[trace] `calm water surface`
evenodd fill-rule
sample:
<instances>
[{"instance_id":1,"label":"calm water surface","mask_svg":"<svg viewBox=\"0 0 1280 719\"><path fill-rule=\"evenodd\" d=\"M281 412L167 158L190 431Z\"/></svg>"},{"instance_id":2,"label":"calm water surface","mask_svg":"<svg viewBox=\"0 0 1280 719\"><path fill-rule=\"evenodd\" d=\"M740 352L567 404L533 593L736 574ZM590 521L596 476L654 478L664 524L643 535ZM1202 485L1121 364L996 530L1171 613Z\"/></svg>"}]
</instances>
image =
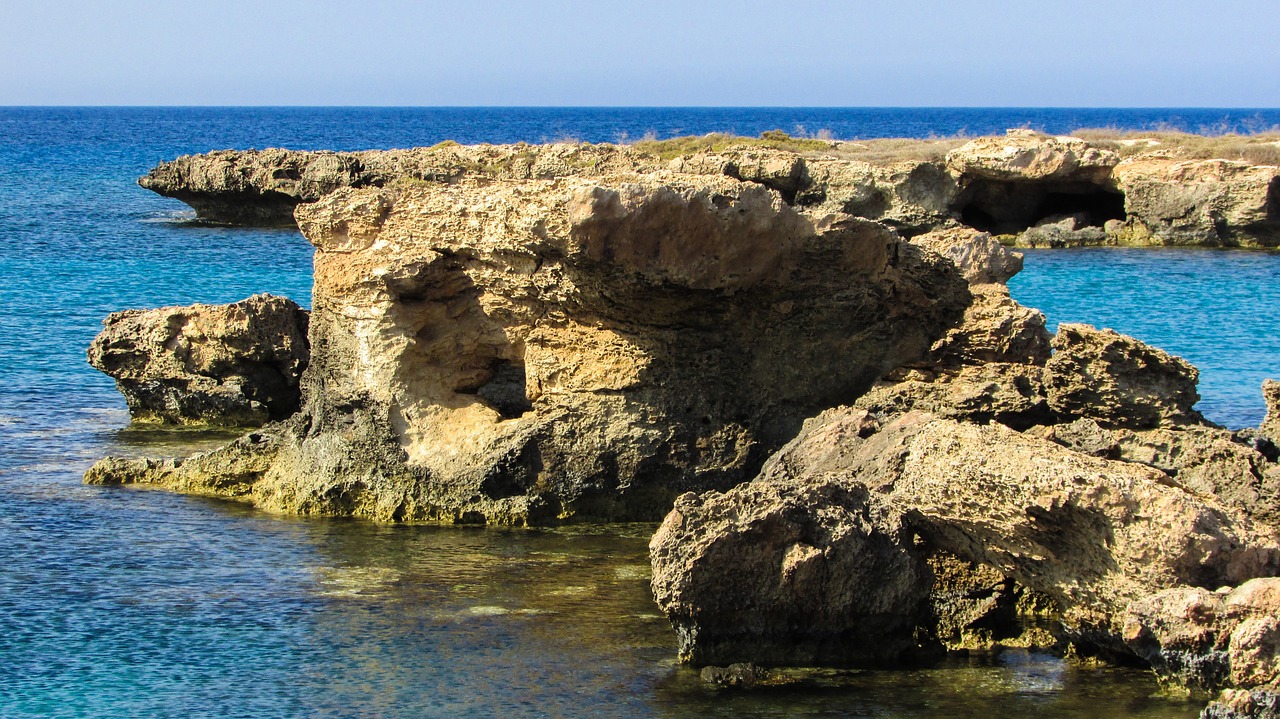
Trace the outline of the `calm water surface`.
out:
<instances>
[{"instance_id":1,"label":"calm water surface","mask_svg":"<svg viewBox=\"0 0 1280 719\"><path fill-rule=\"evenodd\" d=\"M0 717L800 716L896 717L1109 716L1190 717L1196 707L1159 697L1145 672L1075 669L1045 658L1017 655L914 672L872 672L844 678L837 686L745 693L711 691L674 662L674 637L649 598L646 544L652 526L618 526L546 532L375 525L269 517L235 505L153 491L84 487L78 478L93 459L108 453L178 454L222 440L219 436L129 431L123 402L108 379L87 368L83 352L107 312L128 307L232 301L266 290L309 303L311 249L294 231L238 230L192 226L185 207L137 188L133 180L155 163L181 154L227 147L365 148L422 145L444 140L504 142L572 137L588 140L715 131L828 130L843 138L990 132L1025 124L1059 133L1082 125L1152 126L1280 123L1277 111L1174 110L434 109L0 109L0 502ZM1222 423L1251 424L1262 414L1256 385L1280 357L1267 309L1277 307L1278 256L1258 252L1031 253L1027 271L1013 282L1014 296L1047 310L1051 321L1083 321L1114 326L1184 355L1204 369L1203 410Z\"/></svg>"}]
</instances>

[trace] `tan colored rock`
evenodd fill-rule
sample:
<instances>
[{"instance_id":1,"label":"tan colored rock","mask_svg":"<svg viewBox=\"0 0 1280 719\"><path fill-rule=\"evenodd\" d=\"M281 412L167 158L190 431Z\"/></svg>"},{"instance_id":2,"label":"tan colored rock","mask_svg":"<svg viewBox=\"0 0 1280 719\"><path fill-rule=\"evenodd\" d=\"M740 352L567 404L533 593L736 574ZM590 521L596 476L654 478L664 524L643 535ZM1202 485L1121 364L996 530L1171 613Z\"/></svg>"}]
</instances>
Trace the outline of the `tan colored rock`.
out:
<instances>
[{"instance_id":1,"label":"tan colored rock","mask_svg":"<svg viewBox=\"0 0 1280 719\"><path fill-rule=\"evenodd\" d=\"M230 305L197 305L111 313L103 322L104 328L88 349L89 364L114 378L135 421L186 424L253 426L292 415L298 409L300 375L308 363L307 312L287 298L260 294Z\"/></svg>"},{"instance_id":2,"label":"tan colored rock","mask_svg":"<svg viewBox=\"0 0 1280 719\"><path fill-rule=\"evenodd\" d=\"M911 238L912 242L951 259L970 283L977 285L1006 282L1023 269L1023 255L1006 248L987 233L963 227L956 227L931 231Z\"/></svg>"},{"instance_id":3,"label":"tan colored rock","mask_svg":"<svg viewBox=\"0 0 1280 719\"><path fill-rule=\"evenodd\" d=\"M1071 137L1053 137L1027 130L1009 130L1005 137L988 137L978 138L947 154L947 165L951 170L965 177L1004 181L1079 181L1103 183L1119 160L1119 156L1112 152L1091 146L1083 140Z\"/></svg>"},{"instance_id":4,"label":"tan colored rock","mask_svg":"<svg viewBox=\"0 0 1280 719\"><path fill-rule=\"evenodd\" d=\"M595 178L407 184L392 190L339 190L297 210L298 225L317 249L311 325L312 364L304 379L306 402L299 418L262 434L263 472L241 472L245 460L229 452L212 452L163 471L132 467L117 480L217 487L238 476L251 484L227 492L274 511L365 516L382 520L549 522L570 518L657 519L681 491L729 487L753 477L766 456L793 436L805 417L859 394L892 367L917 360L961 315L970 298L965 282L951 263L904 242L879 224L846 216L815 217L795 211L772 189L722 176L664 172Z\"/></svg>"},{"instance_id":5,"label":"tan colored rock","mask_svg":"<svg viewBox=\"0 0 1280 719\"><path fill-rule=\"evenodd\" d=\"M924 557L939 551L990 568L1051 600L1067 635L1078 643L1122 650L1123 613L1130 603L1167 587L1233 584L1274 573L1280 565L1280 547L1241 517L1169 483L1163 473L1142 466L1086 456L996 425L960 423L920 413L908 414L868 437L862 410L832 410L805 426L798 438L769 460L757 480L727 492L682 496L651 542L654 595L677 629L686 661L838 662L896 660L923 650L920 607L931 581Z\"/></svg>"},{"instance_id":6,"label":"tan colored rock","mask_svg":"<svg viewBox=\"0 0 1280 719\"><path fill-rule=\"evenodd\" d=\"M1199 719L1280 719L1280 690L1267 689L1249 690L1224 689L1216 701L1211 702L1201 714Z\"/></svg>"},{"instance_id":7,"label":"tan colored rock","mask_svg":"<svg viewBox=\"0 0 1280 719\"><path fill-rule=\"evenodd\" d=\"M1133 603L1125 613L1124 639L1133 651L1150 663L1163 680L1201 692L1215 692L1223 688L1249 689L1275 686L1280 678L1280 578L1256 578L1232 589L1226 588L1215 592L1202 588L1171 589Z\"/></svg>"},{"instance_id":8,"label":"tan colored rock","mask_svg":"<svg viewBox=\"0 0 1280 719\"><path fill-rule=\"evenodd\" d=\"M811 158L806 160L809 185L796 196L796 203L821 212L838 212L879 221L907 234L916 234L952 224L953 206L960 190L955 180L939 162L913 161L878 164L832 158Z\"/></svg>"},{"instance_id":9,"label":"tan colored rock","mask_svg":"<svg viewBox=\"0 0 1280 719\"><path fill-rule=\"evenodd\" d=\"M1124 195L1129 222L1121 240L1129 244L1276 246L1280 239L1280 168L1223 160L1181 160L1164 157L1140 156L1120 163L1113 170L1112 182Z\"/></svg>"},{"instance_id":10,"label":"tan colored rock","mask_svg":"<svg viewBox=\"0 0 1280 719\"><path fill-rule=\"evenodd\" d=\"M1187 362L1137 340L1106 329L1100 330L1081 324L1061 324L1053 341L1054 354L1045 367L1045 382L1049 403L1053 410L1066 418L1089 417L1108 427L1149 428L1203 422L1202 418L1192 407L1200 399L1196 389L1198 371Z\"/></svg>"},{"instance_id":11,"label":"tan colored rock","mask_svg":"<svg viewBox=\"0 0 1280 719\"><path fill-rule=\"evenodd\" d=\"M1040 311L1022 306L1011 298L1007 287L1001 284L971 285L972 301L961 323L935 344L931 353L931 359L935 366L947 367L997 362L1044 365L1051 356L1051 337L1047 330L1044 315Z\"/></svg>"},{"instance_id":12,"label":"tan colored rock","mask_svg":"<svg viewBox=\"0 0 1280 719\"><path fill-rule=\"evenodd\" d=\"M1267 409L1263 422L1259 426L1259 431L1280 445L1280 381L1269 379L1262 383L1262 393Z\"/></svg>"},{"instance_id":13,"label":"tan colored rock","mask_svg":"<svg viewBox=\"0 0 1280 719\"><path fill-rule=\"evenodd\" d=\"M994 421L1019 430L1051 422L1053 417L1045 397L1042 368L1026 364L993 362L933 373L917 373L900 380L880 382L855 401L854 405L886 420L914 411L930 412L944 418L982 423Z\"/></svg>"}]
</instances>

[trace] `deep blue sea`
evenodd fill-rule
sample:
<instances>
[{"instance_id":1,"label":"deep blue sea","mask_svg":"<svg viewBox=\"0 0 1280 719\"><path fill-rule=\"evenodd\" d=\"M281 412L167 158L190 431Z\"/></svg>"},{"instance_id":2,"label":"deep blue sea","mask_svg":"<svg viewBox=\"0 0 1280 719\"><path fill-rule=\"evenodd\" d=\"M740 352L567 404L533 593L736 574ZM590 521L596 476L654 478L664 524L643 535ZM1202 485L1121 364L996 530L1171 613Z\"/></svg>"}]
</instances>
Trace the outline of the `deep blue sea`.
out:
<instances>
[{"instance_id":1,"label":"deep blue sea","mask_svg":"<svg viewBox=\"0 0 1280 719\"><path fill-rule=\"evenodd\" d=\"M391 148L440 142L598 141L719 131L753 135L776 127L799 135L826 130L839 139L991 133L1024 126L1055 132L1098 126L1226 131L1280 126L1279 110L540 108L0 108L0 658L0 717L826 716L885 717L1096 716L1193 717L1195 707L1156 696L1155 684L1142 672L1072 668L1047 658L1015 655L912 672L872 672L824 689L718 695L674 663L674 638L648 598L646 542L652 527L609 527L537 532L404 526L275 518L227 503L149 491L82 486L80 473L102 454L179 452L220 439L191 433L129 430L125 409L110 380L87 367L84 351L106 313L123 308L237 300L263 290L309 303L311 249L295 231L215 228L193 225L185 206L139 189L134 180L156 163L183 154L225 148ZM1050 319L1110 326L1180 354L1202 368L1202 411L1232 428L1261 419L1260 381L1280 374L1280 253L1191 250L1084 250L1028 253L1026 270L1010 284L1016 298L1044 310Z\"/></svg>"}]
</instances>

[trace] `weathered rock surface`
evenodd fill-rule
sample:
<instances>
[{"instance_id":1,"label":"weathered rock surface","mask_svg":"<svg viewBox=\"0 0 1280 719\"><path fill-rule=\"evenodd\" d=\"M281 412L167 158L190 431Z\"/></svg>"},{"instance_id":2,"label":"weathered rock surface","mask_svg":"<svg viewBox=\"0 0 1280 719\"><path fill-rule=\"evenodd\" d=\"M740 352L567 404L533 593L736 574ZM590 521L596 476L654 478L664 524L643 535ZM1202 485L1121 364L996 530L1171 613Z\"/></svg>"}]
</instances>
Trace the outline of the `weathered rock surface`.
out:
<instances>
[{"instance_id":1,"label":"weathered rock surface","mask_svg":"<svg viewBox=\"0 0 1280 719\"><path fill-rule=\"evenodd\" d=\"M1111 170L1120 160L1119 156L1112 152L1094 147L1083 140L1071 137L1048 137L1031 130L1009 130L1005 136L977 138L947 155L947 166L959 175L992 180L1029 182L1038 180L1081 181L1099 184L1105 182Z\"/></svg>"},{"instance_id":2,"label":"weathered rock surface","mask_svg":"<svg viewBox=\"0 0 1280 719\"><path fill-rule=\"evenodd\" d=\"M1127 244L1258 246L1273 247L1280 243L1280 167L1256 166L1225 160L1191 160L1141 156L1125 160L1113 169L1112 184L1124 194L1129 221L1121 239Z\"/></svg>"},{"instance_id":3,"label":"weathered rock surface","mask_svg":"<svg viewBox=\"0 0 1280 719\"><path fill-rule=\"evenodd\" d=\"M1280 445L1280 381L1269 379L1262 383L1262 392L1267 409L1267 413L1259 427L1259 431L1276 443Z\"/></svg>"},{"instance_id":4,"label":"weathered rock surface","mask_svg":"<svg viewBox=\"0 0 1280 719\"><path fill-rule=\"evenodd\" d=\"M143 187L190 204L203 221L255 225L292 225L292 208L343 187L387 187L404 181L447 184L465 180L526 180L668 170L689 174L721 175L777 189L785 202L821 213L839 212L882 222L909 236L953 228L960 221L977 229L1018 236L1014 243L1037 248L1108 244L1182 244L1272 246L1280 242L1280 204L1276 168L1213 160L1177 160L1154 153L1120 161L1116 154L1076 138L1047 136L1015 129L1005 136L980 138L952 151L945 161L890 159L873 163L842 154L842 143L798 153L747 143L665 159L638 146L578 143L462 146L449 142L426 148L339 153L280 150L218 151L164 162L138 181ZM1070 227L1062 223L1067 216L1077 218Z\"/></svg>"},{"instance_id":5,"label":"weathered rock surface","mask_svg":"<svg viewBox=\"0 0 1280 719\"><path fill-rule=\"evenodd\" d=\"M803 419L833 404L852 401L889 369L921 358L971 301L967 285L951 262L900 240L882 225L844 215L816 217L795 211L772 189L718 175L663 174L402 186L394 190L340 190L298 210L299 227L317 248L311 327L312 363L304 377L305 406L299 416L234 445L172 466L102 465L92 480L153 482L231 495L277 511L358 515L382 519L524 522L573 517L603 519L659 518L681 491L731 487L754 476L766 456L793 436Z\"/></svg>"},{"instance_id":6,"label":"weathered rock surface","mask_svg":"<svg viewBox=\"0 0 1280 719\"><path fill-rule=\"evenodd\" d=\"M1275 573L1280 566L1280 547L1242 517L1170 483L1163 473L1140 465L1089 457L999 426L963 423L914 412L877 431L874 419L861 410L837 408L806 424L799 437L768 461L757 480L724 493L684 494L651 542L654 595L677 629L683 659L696 663L853 663L897 661L929 651L928 598L933 578L925 557L940 552L987 567L1048 599L1066 636L1078 644L1123 652L1124 611L1129 604L1168 587L1217 587Z\"/></svg>"},{"instance_id":7,"label":"weathered rock surface","mask_svg":"<svg viewBox=\"0 0 1280 719\"><path fill-rule=\"evenodd\" d=\"M1132 650L1152 665L1158 676L1168 682L1200 692L1215 692L1226 687L1248 689L1263 687L1274 688L1280 678L1280 578L1257 578L1232 589L1224 588L1218 591L1193 587L1171 589L1133 603L1126 612L1124 638Z\"/></svg>"},{"instance_id":8,"label":"weathered rock surface","mask_svg":"<svg viewBox=\"0 0 1280 719\"><path fill-rule=\"evenodd\" d=\"M912 242L948 258L955 264L970 283L977 285L1006 282L1023 269L1023 255L1006 248L987 233L964 227L954 227L933 231L913 237Z\"/></svg>"},{"instance_id":9,"label":"weathered rock surface","mask_svg":"<svg viewBox=\"0 0 1280 719\"><path fill-rule=\"evenodd\" d=\"M1088 417L1105 426L1140 429L1203 422L1192 406L1200 399L1196 387L1199 371L1185 361L1130 337L1080 324L1061 324L1053 341L1054 356L1045 364L1045 383L1050 407L1064 417Z\"/></svg>"},{"instance_id":10,"label":"weathered rock surface","mask_svg":"<svg viewBox=\"0 0 1280 719\"><path fill-rule=\"evenodd\" d=\"M1216 701L1211 702L1201 714L1201 719L1280 719L1280 690L1262 689L1258 690L1224 690Z\"/></svg>"},{"instance_id":11,"label":"weathered rock surface","mask_svg":"<svg viewBox=\"0 0 1280 719\"><path fill-rule=\"evenodd\" d=\"M117 312L104 319L104 328L88 349L89 364L114 378L135 421L187 424L253 426L292 415L299 408L299 379L310 358L307 337L308 313L290 299L263 294L229 305L200 305Z\"/></svg>"}]
</instances>

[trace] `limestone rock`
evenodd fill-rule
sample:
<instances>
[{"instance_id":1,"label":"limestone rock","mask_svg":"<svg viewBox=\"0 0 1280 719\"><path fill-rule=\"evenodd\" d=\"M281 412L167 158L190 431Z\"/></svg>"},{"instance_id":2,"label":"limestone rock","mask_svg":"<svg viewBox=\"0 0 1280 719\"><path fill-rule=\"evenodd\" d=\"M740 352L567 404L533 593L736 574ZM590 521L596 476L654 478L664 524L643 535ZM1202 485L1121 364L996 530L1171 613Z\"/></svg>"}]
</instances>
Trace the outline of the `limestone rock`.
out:
<instances>
[{"instance_id":1,"label":"limestone rock","mask_svg":"<svg viewBox=\"0 0 1280 719\"><path fill-rule=\"evenodd\" d=\"M949 261L908 244L879 224L843 215L818 217L796 211L768 187L721 176L663 172L602 177L408 184L391 189L338 190L297 210L298 225L317 249L311 323L312 363L304 376L304 410L261 445L263 472L238 471L247 460L216 451L166 471L132 471L129 481L216 485L229 476L256 477L241 498L271 510L398 519L522 523L568 519L657 519L681 491L731 487L754 476L766 456L793 436L804 419L836 403L851 401L891 368L918 360L960 316L970 299L966 283Z\"/></svg>"},{"instance_id":2,"label":"limestone rock","mask_svg":"<svg viewBox=\"0 0 1280 719\"><path fill-rule=\"evenodd\" d=\"M1136 654L1149 662L1163 680L1201 692L1214 692L1225 687L1249 689L1275 686L1280 677L1280 578L1256 578L1230 589L1215 591L1193 587L1171 589L1133 603L1125 613L1124 640Z\"/></svg>"},{"instance_id":3,"label":"limestone rock","mask_svg":"<svg viewBox=\"0 0 1280 719\"><path fill-rule=\"evenodd\" d=\"M1052 422L1053 416L1046 399L1043 382L1043 368L1019 363L993 362L933 373L909 373L901 380L880 382L856 401L854 405L884 419L891 419L913 411L926 411L944 418L982 423L994 421L1018 430Z\"/></svg>"},{"instance_id":4,"label":"limestone rock","mask_svg":"<svg viewBox=\"0 0 1280 719\"><path fill-rule=\"evenodd\" d=\"M1050 407L1065 417L1089 417L1108 427L1150 428L1203 421L1193 407L1199 398L1196 388L1199 372L1185 361L1130 337L1080 324L1061 324L1053 341L1054 354L1045 367L1045 381Z\"/></svg>"},{"instance_id":5,"label":"limestone rock","mask_svg":"<svg viewBox=\"0 0 1280 719\"><path fill-rule=\"evenodd\" d=\"M694 663L752 661L771 663L894 661L930 649L915 628L934 619L924 613L932 579L925 558L939 552L990 568L1051 601L1066 636L1078 643L1123 651L1123 613L1130 603L1168 587L1215 587L1273 574L1280 565L1280 548L1243 518L1167 482L1164 473L1138 465L1089 457L997 425L974 425L912 412L868 437L862 410L833 410L805 426L799 437L770 459L756 480L724 493L682 496L651 542L654 595L677 629L683 658Z\"/></svg>"},{"instance_id":6,"label":"limestone rock","mask_svg":"<svg viewBox=\"0 0 1280 719\"><path fill-rule=\"evenodd\" d=\"M293 225L293 209L300 203L313 202L338 188L381 187L404 181L447 183L469 176L509 179L546 178L656 167L656 163L636 158L616 146L581 143L462 146L452 142L431 147L380 151L342 152L273 149L238 151L227 150L181 157L159 165L137 181L142 187L189 204L203 221L240 225Z\"/></svg>"},{"instance_id":7,"label":"limestone rock","mask_svg":"<svg viewBox=\"0 0 1280 719\"><path fill-rule=\"evenodd\" d=\"M1044 365L1051 356L1051 337L1047 330L1044 315L1037 310L1022 306L1011 298L1007 286L996 284L971 286L972 302L966 311L962 322L934 345L931 352L933 365L942 367L999 362Z\"/></svg>"},{"instance_id":8,"label":"limestone rock","mask_svg":"<svg viewBox=\"0 0 1280 719\"><path fill-rule=\"evenodd\" d=\"M1124 234L1125 242L1132 244L1262 246L1271 247L1280 245L1280 168L1222 160L1179 160L1171 158L1141 156L1125 160L1114 168L1112 182L1124 195L1129 222Z\"/></svg>"},{"instance_id":9,"label":"limestone rock","mask_svg":"<svg viewBox=\"0 0 1280 719\"><path fill-rule=\"evenodd\" d=\"M1084 218L1078 214L1065 217L1052 217L1045 219L1018 235L1015 244L1020 247L1057 249L1061 248L1098 246L1112 243L1111 238L1102 228L1087 225Z\"/></svg>"},{"instance_id":10,"label":"limestone rock","mask_svg":"<svg viewBox=\"0 0 1280 719\"><path fill-rule=\"evenodd\" d=\"M1260 432L1271 439L1274 443L1280 444L1280 381L1269 379L1263 382L1262 391L1267 410L1266 416L1258 428Z\"/></svg>"},{"instance_id":11,"label":"limestone rock","mask_svg":"<svg viewBox=\"0 0 1280 719\"><path fill-rule=\"evenodd\" d=\"M947 154L947 165L953 171L966 177L1005 181L1085 181L1099 184L1105 181L1111 170L1119 161L1119 156L1112 152L1094 147L1081 139L1069 137L1051 137L1029 130L1009 130L1005 137L988 137L978 138Z\"/></svg>"},{"instance_id":12,"label":"limestone rock","mask_svg":"<svg viewBox=\"0 0 1280 719\"><path fill-rule=\"evenodd\" d=\"M1223 691L1217 700L1211 702L1201 714L1199 719L1280 719L1280 690L1268 689L1246 690L1228 690Z\"/></svg>"},{"instance_id":13,"label":"limestone rock","mask_svg":"<svg viewBox=\"0 0 1280 719\"><path fill-rule=\"evenodd\" d=\"M796 195L795 203L822 212L838 212L879 221L909 235L917 234L952 224L953 206L960 191L956 181L941 163L912 161L881 164L830 158L812 158L805 160L810 183Z\"/></svg>"},{"instance_id":14,"label":"limestone rock","mask_svg":"<svg viewBox=\"0 0 1280 719\"><path fill-rule=\"evenodd\" d=\"M196 305L145 310L128 310L111 314L88 350L89 364L113 377L125 397L134 420L180 424L251 426L289 416L299 408L299 378L308 362L307 313L289 299L262 294L228 305Z\"/></svg>"},{"instance_id":15,"label":"limestone rock","mask_svg":"<svg viewBox=\"0 0 1280 719\"><path fill-rule=\"evenodd\" d=\"M971 284L1005 283L1023 269L1023 255L1005 248L988 233L962 227L936 230L910 238L912 242L944 256L953 261Z\"/></svg>"}]
</instances>

